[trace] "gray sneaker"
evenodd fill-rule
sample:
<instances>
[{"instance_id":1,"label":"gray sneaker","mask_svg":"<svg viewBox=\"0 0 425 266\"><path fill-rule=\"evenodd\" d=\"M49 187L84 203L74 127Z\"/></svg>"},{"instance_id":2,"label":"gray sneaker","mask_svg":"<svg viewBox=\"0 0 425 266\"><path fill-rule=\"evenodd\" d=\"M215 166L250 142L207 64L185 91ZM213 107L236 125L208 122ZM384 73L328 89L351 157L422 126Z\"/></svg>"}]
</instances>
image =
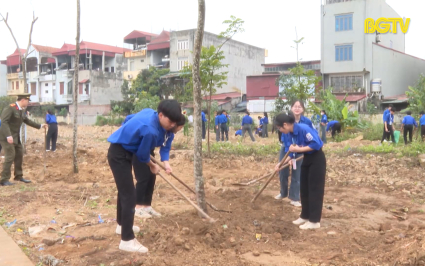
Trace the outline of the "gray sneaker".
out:
<instances>
[{"instance_id":1,"label":"gray sneaker","mask_svg":"<svg viewBox=\"0 0 425 266\"><path fill-rule=\"evenodd\" d=\"M157 217L161 217L162 215L154 210L151 206L150 207L142 208L144 209L144 213L145 212L152 216Z\"/></svg>"},{"instance_id":2,"label":"gray sneaker","mask_svg":"<svg viewBox=\"0 0 425 266\"><path fill-rule=\"evenodd\" d=\"M152 218L152 216L147 212L146 212L145 208L138 208L140 209L135 209L135 216L139 217L140 218L145 219Z\"/></svg>"}]
</instances>

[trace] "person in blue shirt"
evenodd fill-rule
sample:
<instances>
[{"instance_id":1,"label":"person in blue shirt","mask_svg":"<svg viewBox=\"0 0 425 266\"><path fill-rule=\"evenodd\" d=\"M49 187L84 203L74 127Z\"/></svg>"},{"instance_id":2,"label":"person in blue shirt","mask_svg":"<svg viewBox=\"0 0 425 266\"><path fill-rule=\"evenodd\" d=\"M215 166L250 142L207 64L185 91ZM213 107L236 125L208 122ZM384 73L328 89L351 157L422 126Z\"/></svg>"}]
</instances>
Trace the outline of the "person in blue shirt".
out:
<instances>
[{"instance_id":1,"label":"person in blue shirt","mask_svg":"<svg viewBox=\"0 0 425 266\"><path fill-rule=\"evenodd\" d=\"M121 233L121 241L118 249L126 251L145 253L149 250L138 242L133 232L139 232L141 228L133 227L136 201L136 192L133 181L132 166L133 155L135 155L140 162L147 164L152 174L158 174L160 170L159 166L154 163L150 160L151 150L158 146L158 143L162 143L160 154L167 173L171 173L172 170L169 164L169 150L171 147L171 141L167 131L171 130L181 118L182 114L180 104L175 100L162 100L158 106L157 111L147 108L136 114L108 138L110 145L107 157L118 190L117 205L117 232Z\"/></svg>"},{"instance_id":2,"label":"person in blue shirt","mask_svg":"<svg viewBox=\"0 0 425 266\"><path fill-rule=\"evenodd\" d=\"M421 139L423 140L425 136L425 112L423 111L421 111L420 114L421 117L420 118L419 124L421 128Z\"/></svg>"},{"instance_id":3,"label":"person in blue shirt","mask_svg":"<svg viewBox=\"0 0 425 266\"><path fill-rule=\"evenodd\" d=\"M320 124L321 136L321 140L325 143L327 142L326 137L326 125L328 122L328 120L327 115L325 110L321 110L321 117Z\"/></svg>"},{"instance_id":4,"label":"person in blue shirt","mask_svg":"<svg viewBox=\"0 0 425 266\"><path fill-rule=\"evenodd\" d=\"M288 185L289 181L289 176L290 172L288 167L279 172L280 188L280 193L274 198L278 200L288 197L290 200L290 204L296 207L301 207L300 198L300 183L301 169L302 159L297 162L296 167L292 170L291 177L291 183L290 188ZM312 129L314 129L310 120L302 115L305 109L304 104L301 100L296 100L291 104L291 109L288 113L294 117L297 124L305 124ZM289 134L281 134L282 145L279 156L279 160L282 160L284 156L288 151L293 142ZM303 155L301 154L295 154L294 160ZM288 191L288 187L289 187L289 194Z\"/></svg>"},{"instance_id":5,"label":"person in blue shirt","mask_svg":"<svg viewBox=\"0 0 425 266\"><path fill-rule=\"evenodd\" d=\"M46 151L50 151L50 150L54 152L56 151L56 146L58 135L58 128L56 116L55 116L53 111L49 109L46 113L46 117L45 119L48 126L48 129L46 137Z\"/></svg>"},{"instance_id":6,"label":"person in blue shirt","mask_svg":"<svg viewBox=\"0 0 425 266\"><path fill-rule=\"evenodd\" d=\"M252 141L255 142L255 139L252 133L252 129L251 127L253 123L253 121L251 117L250 118L250 113L247 111L245 111L245 115L242 119L241 129L242 131L242 136L244 139L245 135L245 134L247 131Z\"/></svg>"},{"instance_id":7,"label":"person in blue shirt","mask_svg":"<svg viewBox=\"0 0 425 266\"><path fill-rule=\"evenodd\" d=\"M334 138L336 134L337 133L341 133L341 125L339 121L335 120L332 121L331 121L327 124L326 131L327 133L330 129L331 131L332 138Z\"/></svg>"},{"instance_id":8,"label":"person in blue shirt","mask_svg":"<svg viewBox=\"0 0 425 266\"><path fill-rule=\"evenodd\" d=\"M224 134L226 137L226 141L228 141L229 140L228 135L228 128L227 124L228 120L227 117L227 113L224 109L220 115L218 120L220 125L221 135L221 141L224 141Z\"/></svg>"},{"instance_id":9,"label":"person in blue shirt","mask_svg":"<svg viewBox=\"0 0 425 266\"><path fill-rule=\"evenodd\" d=\"M262 120L263 120L262 131L262 137L265 138L267 137L268 139L268 125L269 123L268 116L267 112L264 112L264 116Z\"/></svg>"},{"instance_id":10,"label":"person in blue shirt","mask_svg":"<svg viewBox=\"0 0 425 266\"><path fill-rule=\"evenodd\" d=\"M404 140L406 146L407 144L407 134L409 134L409 139L410 143L412 143L413 127L417 128L418 126L417 122L415 120L411 115L411 111L407 111L406 114L407 114L403 119L402 121L401 132L403 132Z\"/></svg>"},{"instance_id":11,"label":"person in blue shirt","mask_svg":"<svg viewBox=\"0 0 425 266\"><path fill-rule=\"evenodd\" d=\"M261 135L259 134L261 131L263 124L263 118L260 116L256 117L258 118L259 124L257 128L256 129L254 134L256 134L260 136L261 138Z\"/></svg>"},{"instance_id":12,"label":"person in blue shirt","mask_svg":"<svg viewBox=\"0 0 425 266\"><path fill-rule=\"evenodd\" d=\"M385 125L385 121L388 114L390 114L390 110L394 107L392 106L394 105L390 104L387 109L384 110L383 115L383 122L384 126L383 131L383 135L382 140L386 139L388 142L389 140L390 135L388 134L387 133ZM382 141L381 142L382 144Z\"/></svg>"},{"instance_id":13,"label":"person in blue shirt","mask_svg":"<svg viewBox=\"0 0 425 266\"><path fill-rule=\"evenodd\" d=\"M206 110L202 110L201 114L202 122L202 140L205 141L206 135L206 123L207 121L205 113L207 112Z\"/></svg>"},{"instance_id":14,"label":"person in blue shirt","mask_svg":"<svg viewBox=\"0 0 425 266\"><path fill-rule=\"evenodd\" d=\"M302 210L299 218L292 222L296 225L300 225L300 229L315 229L320 228L320 224L323 204L326 169L326 158L322 148L323 144L317 132L311 127L305 124L296 123L294 116L281 113L276 118L276 124L279 130L284 134L288 134L293 143L288 150L292 153L285 161L291 165L288 167L293 167L293 162L294 154L304 154L304 158L301 167L301 175L300 190ZM279 170L279 165L276 165L275 170Z\"/></svg>"},{"instance_id":15,"label":"person in blue shirt","mask_svg":"<svg viewBox=\"0 0 425 266\"><path fill-rule=\"evenodd\" d=\"M386 114L384 121L384 125L385 133L382 138L381 143L386 139L388 140L390 136L393 143L395 143L394 132L393 124L394 122L394 114L395 110L392 106L389 110L389 113Z\"/></svg>"},{"instance_id":16,"label":"person in blue shirt","mask_svg":"<svg viewBox=\"0 0 425 266\"><path fill-rule=\"evenodd\" d=\"M240 129L235 132L235 137L238 136L242 136L242 130Z\"/></svg>"},{"instance_id":17,"label":"person in blue shirt","mask_svg":"<svg viewBox=\"0 0 425 266\"><path fill-rule=\"evenodd\" d=\"M216 137L216 141L219 142L220 140L220 128L219 117L221 114L221 112L215 112L215 125Z\"/></svg>"}]
</instances>

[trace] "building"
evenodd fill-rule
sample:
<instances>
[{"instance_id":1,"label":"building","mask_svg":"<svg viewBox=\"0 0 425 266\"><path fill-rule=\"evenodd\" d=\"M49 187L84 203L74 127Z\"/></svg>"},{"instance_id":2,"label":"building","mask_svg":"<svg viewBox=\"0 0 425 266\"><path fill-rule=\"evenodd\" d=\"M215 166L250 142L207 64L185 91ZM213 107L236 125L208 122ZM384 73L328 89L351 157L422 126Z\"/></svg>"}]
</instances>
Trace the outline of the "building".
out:
<instances>
[{"instance_id":1,"label":"building","mask_svg":"<svg viewBox=\"0 0 425 266\"><path fill-rule=\"evenodd\" d=\"M0 96L6 96L7 94L7 60L4 60L0 61Z\"/></svg>"},{"instance_id":2,"label":"building","mask_svg":"<svg viewBox=\"0 0 425 266\"><path fill-rule=\"evenodd\" d=\"M169 68L170 42L170 32L163 30L159 35L141 31L134 30L131 33L124 37L124 43L132 46L132 51L125 52L124 56L127 64L127 68L124 72L124 79L129 80L135 79L142 69L147 69L151 66L159 68Z\"/></svg>"},{"instance_id":3,"label":"building","mask_svg":"<svg viewBox=\"0 0 425 266\"><path fill-rule=\"evenodd\" d=\"M6 60L7 72L7 90L8 94L12 92L13 91L17 93L18 92L23 92L24 85L23 76L21 70L22 65L21 64L21 58L18 49L16 49L13 54L9 55ZM27 51L24 49L20 49L22 54L23 54Z\"/></svg>"},{"instance_id":4,"label":"building","mask_svg":"<svg viewBox=\"0 0 425 266\"><path fill-rule=\"evenodd\" d=\"M246 93L246 76L253 75L258 75L262 73L262 69L261 64L264 64L265 60L265 49L257 47L230 39L221 49L224 53L225 58L223 61L224 64L228 64L228 67L218 71L224 71L228 72L227 84L217 90L217 94L237 92L243 95ZM193 56L192 52L194 47L196 29L189 29L191 30L172 31L170 37L170 73L178 75L178 72L182 70L185 65L193 63ZM224 40L219 38L214 34L205 31L202 46L207 47L213 45L217 47L222 44Z\"/></svg>"},{"instance_id":5,"label":"building","mask_svg":"<svg viewBox=\"0 0 425 266\"><path fill-rule=\"evenodd\" d=\"M332 87L335 94L361 94L373 99L377 103L396 95L404 94L408 87L414 85L425 68L425 60L405 54L405 36L398 25L397 33L365 34L365 19L370 18L376 20L380 18L400 18L396 11L391 8L384 0L324 0L321 12L321 69L325 87Z\"/></svg>"}]
</instances>

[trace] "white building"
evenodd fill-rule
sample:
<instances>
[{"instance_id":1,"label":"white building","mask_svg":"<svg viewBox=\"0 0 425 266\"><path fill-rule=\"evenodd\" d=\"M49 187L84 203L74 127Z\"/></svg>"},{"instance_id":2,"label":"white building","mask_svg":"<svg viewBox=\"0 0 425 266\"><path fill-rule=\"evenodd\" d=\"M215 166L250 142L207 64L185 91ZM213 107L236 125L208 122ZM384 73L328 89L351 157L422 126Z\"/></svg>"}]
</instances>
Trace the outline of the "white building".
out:
<instances>
[{"instance_id":1,"label":"white building","mask_svg":"<svg viewBox=\"0 0 425 266\"><path fill-rule=\"evenodd\" d=\"M425 71L425 60L405 54L405 35L398 24L396 33L383 33L378 35L374 33L365 33L365 19L370 18L376 20L380 18L400 18L396 11L389 6L385 0L323 0L321 14L321 69L325 88L333 87L333 93L340 93L361 94L378 99L383 99L402 94L419 79L419 75ZM382 81L381 86L375 86L371 89L372 80L377 83Z\"/></svg>"}]
</instances>

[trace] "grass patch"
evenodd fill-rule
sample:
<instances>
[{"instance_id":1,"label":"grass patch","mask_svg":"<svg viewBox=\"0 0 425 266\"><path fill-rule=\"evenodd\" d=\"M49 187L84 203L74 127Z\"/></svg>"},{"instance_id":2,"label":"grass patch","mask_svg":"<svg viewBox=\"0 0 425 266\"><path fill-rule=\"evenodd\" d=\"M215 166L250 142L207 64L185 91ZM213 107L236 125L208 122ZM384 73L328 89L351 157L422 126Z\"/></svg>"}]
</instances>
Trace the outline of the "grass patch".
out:
<instances>
[{"instance_id":1,"label":"grass patch","mask_svg":"<svg viewBox=\"0 0 425 266\"><path fill-rule=\"evenodd\" d=\"M369 122L366 122L358 126L361 130L363 134L363 139L373 141L382 139L384 125L381 123L377 124L373 124Z\"/></svg>"},{"instance_id":2,"label":"grass patch","mask_svg":"<svg viewBox=\"0 0 425 266\"><path fill-rule=\"evenodd\" d=\"M393 153L399 156L399 157L403 156L410 157L415 157L419 154L424 154L425 152L425 144L424 142L414 141L414 142L408 145L403 145L405 144L399 142L398 146L391 143L387 143L380 146L374 145L368 145L357 148L358 151L365 153Z\"/></svg>"},{"instance_id":3,"label":"grass patch","mask_svg":"<svg viewBox=\"0 0 425 266\"><path fill-rule=\"evenodd\" d=\"M240 142L236 143L220 142L216 142L210 144L211 153L222 154L226 154L241 155L248 156L253 155L260 156L275 155L280 152L281 146L277 143L266 145L247 145ZM203 151L206 152L208 151L207 145L203 145Z\"/></svg>"},{"instance_id":4,"label":"grass patch","mask_svg":"<svg viewBox=\"0 0 425 266\"><path fill-rule=\"evenodd\" d=\"M28 191L32 192L36 190L36 189L35 187L27 186L22 185L21 187L20 185L20 191L24 192Z\"/></svg>"},{"instance_id":5,"label":"grass patch","mask_svg":"<svg viewBox=\"0 0 425 266\"><path fill-rule=\"evenodd\" d=\"M344 131L340 133L335 135L334 139L330 139L336 142L340 142L357 137L357 134L352 133L347 131Z\"/></svg>"},{"instance_id":6,"label":"grass patch","mask_svg":"<svg viewBox=\"0 0 425 266\"><path fill-rule=\"evenodd\" d=\"M92 209L93 209L97 208L98 204L95 200L90 200L87 202L87 206L91 208Z\"/></svg>"}]
</instances>

